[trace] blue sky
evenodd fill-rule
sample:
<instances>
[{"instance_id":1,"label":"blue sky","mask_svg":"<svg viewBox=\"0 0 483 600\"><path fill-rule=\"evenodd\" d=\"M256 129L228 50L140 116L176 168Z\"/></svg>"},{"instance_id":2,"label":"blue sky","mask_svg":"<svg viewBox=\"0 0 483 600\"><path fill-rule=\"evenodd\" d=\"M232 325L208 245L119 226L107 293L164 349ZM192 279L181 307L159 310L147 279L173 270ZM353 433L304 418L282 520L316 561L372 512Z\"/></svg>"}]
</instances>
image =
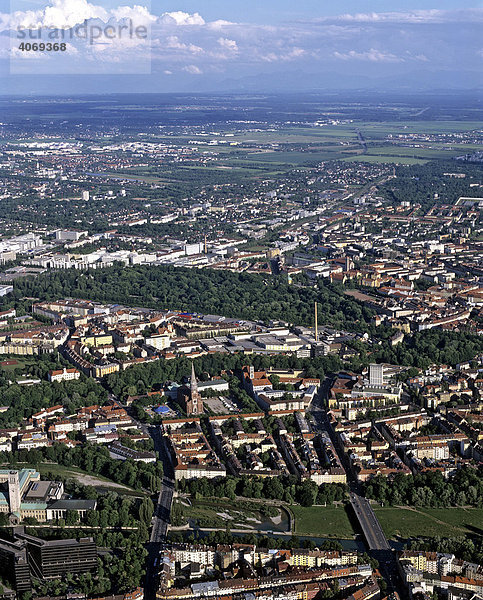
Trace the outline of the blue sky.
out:
<instances>
[{"instance_id":1,"label":"blue sky","mask_svg":"<svg viewBox=\"0 0 483 600\"><path fill-rule=\"evenodd\" d=\"M46 0L0 0L0 79L6 91L42 93L47 89L59 91L68 85L88 91L119 91L133 85L140 91L202 91L338 89L357 88L386 89L473 88L482 86L483 31L483 5L474 0L235 0ZM18 27L55 27L71 31L84 22L90 27L115 28L128 22L150 29L148 38L103 37L87 42L74 37L64 53L33 53L19 50Z\"/></svg>"},{"instance_id":2,"label":"blue sky","mask_svg":"<svg viewBox=\"0 0 483 600\"><path fill-rule=\"evenodd\" d=\"M300 0L296 2L291 0L155 0L151 4L152 11L157 14L180 10L192 13L199 12L208 20L224 19L242 21L252 21L262 23L271 23L310 17L314 15L323 16L332 16L347 13L376 12L385 12L430 9L451 10L475 8L482 4L471 0ZM13 0L12 4L16 10L24 10L35 9L46 4L45 0ZM111 8L124 4L130 4L129 0L102 0L98 3L107 8ZM1 0L0 5L5 13L9 11L10 0ZM135 4L146 4L139 0L136 0Z\"/></svg>"}]
</instances>

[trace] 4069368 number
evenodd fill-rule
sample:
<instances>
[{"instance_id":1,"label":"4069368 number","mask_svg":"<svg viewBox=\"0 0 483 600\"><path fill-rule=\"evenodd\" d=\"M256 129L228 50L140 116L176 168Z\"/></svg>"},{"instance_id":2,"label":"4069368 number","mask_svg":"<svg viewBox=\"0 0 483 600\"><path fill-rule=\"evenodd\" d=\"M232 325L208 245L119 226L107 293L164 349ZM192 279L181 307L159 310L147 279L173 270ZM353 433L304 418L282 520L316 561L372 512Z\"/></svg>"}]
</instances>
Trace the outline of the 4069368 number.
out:
<instances>
[{"instance_id":1,"label":"4069368 number","mask_svg":"<svg viewBox=\"0 0 483 600\"><path fill-rule=\"evenodd\" d=\"M43 51L51 52L66 51L67 47L67 43L49 43L51 42L43 43L26 43L22 42L17 49L24 51L45 52Z\"/></svg>"}]
</instances>

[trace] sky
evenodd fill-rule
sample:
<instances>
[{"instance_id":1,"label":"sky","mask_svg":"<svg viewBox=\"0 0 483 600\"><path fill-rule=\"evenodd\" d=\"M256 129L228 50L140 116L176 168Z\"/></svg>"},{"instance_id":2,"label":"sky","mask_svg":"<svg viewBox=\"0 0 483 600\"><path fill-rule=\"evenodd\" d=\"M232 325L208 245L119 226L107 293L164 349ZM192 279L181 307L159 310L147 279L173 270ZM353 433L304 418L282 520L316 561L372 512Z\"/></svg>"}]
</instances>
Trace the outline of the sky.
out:
<instances>
[{"instance_id":1,"label":"sky","mask_svg":"<svg viewBox=\"0 0 483 600\"><path fill-rule=\"evenodd\" d=\"M101 93L129 91L150 92L287 92L356 89L413 91L437 89L478 89L482 88L483 35L483 3L473 0L223 0L15 0L0 0L0 86L2 94ZM26 50L21 44L63 42L67 45L60 50Z\"/></svg>"}]
</instances>

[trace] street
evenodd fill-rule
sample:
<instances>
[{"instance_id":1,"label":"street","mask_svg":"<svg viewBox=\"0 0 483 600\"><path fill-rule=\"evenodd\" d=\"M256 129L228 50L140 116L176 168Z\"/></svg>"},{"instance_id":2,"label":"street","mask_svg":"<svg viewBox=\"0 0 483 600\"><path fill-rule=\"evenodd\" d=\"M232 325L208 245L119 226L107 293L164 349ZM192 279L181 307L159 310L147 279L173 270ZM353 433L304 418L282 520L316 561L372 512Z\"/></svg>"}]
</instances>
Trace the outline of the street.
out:
<instances>
[{"instance_id":1,"label":"street","mask_svg":"<svg viewBox=\"0 0 483 600\"><path fill-rule=\"evenodd\" d=\"M326 378L320 387L319 395L314 400L310 408L317 429L328 433L341 462L346 472L350 493L350 501L370 554L379 562L381 574L387 582L389 591L395 590L401 595L404 590L398 576L396 557L388 542L381 526L369 502L362 494L359 483L350 466L348 458L342 450L330 425L325 405L325 401L328 396L331 384L331 378Z\"/></svg>"}]
</instances>

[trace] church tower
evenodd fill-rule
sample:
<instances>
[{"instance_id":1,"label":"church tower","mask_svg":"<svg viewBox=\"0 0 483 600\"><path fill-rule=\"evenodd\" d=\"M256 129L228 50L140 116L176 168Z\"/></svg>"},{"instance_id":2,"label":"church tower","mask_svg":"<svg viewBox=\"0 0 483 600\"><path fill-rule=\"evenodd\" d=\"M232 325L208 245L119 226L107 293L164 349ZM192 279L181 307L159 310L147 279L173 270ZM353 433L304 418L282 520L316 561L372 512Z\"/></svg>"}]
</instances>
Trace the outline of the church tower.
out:
<instances>
[{"instance_id":1,"label":"church tower","mask_svg":"<svg viewBox=\"0 0 483 600\"><path fill-rule=\"evenodd\" d=\"M199 414L203 412L203 403L200 395L198 390L198 386L194 367L194 363L192 361L192 366L190 384L190 398L188 406L190 410L187 410L188 414Z\"/></svg>"},{"instance_id":2,"label":"church tower","mask_svg":"<svg viewBox=\"0 0 483 600\"><path fill-rule=\"evenodd\" d=\"M17 513L20 511L21 499L19 479L18 471L10 471L8 477L9 508L11 513Z\"/></svg>"},{"instance_id":3,"label":"church tower","mask_svg":"<svg viewBox=\"0 0 483 600\"><path fill-rule=\"evenodd\" d=\"M203 413L203 400L199 392L194 366L193 362L192 365L190 382L178 388L177 401L186 413L187 416L197 415Z\"/></svg>"}]
</instances>

